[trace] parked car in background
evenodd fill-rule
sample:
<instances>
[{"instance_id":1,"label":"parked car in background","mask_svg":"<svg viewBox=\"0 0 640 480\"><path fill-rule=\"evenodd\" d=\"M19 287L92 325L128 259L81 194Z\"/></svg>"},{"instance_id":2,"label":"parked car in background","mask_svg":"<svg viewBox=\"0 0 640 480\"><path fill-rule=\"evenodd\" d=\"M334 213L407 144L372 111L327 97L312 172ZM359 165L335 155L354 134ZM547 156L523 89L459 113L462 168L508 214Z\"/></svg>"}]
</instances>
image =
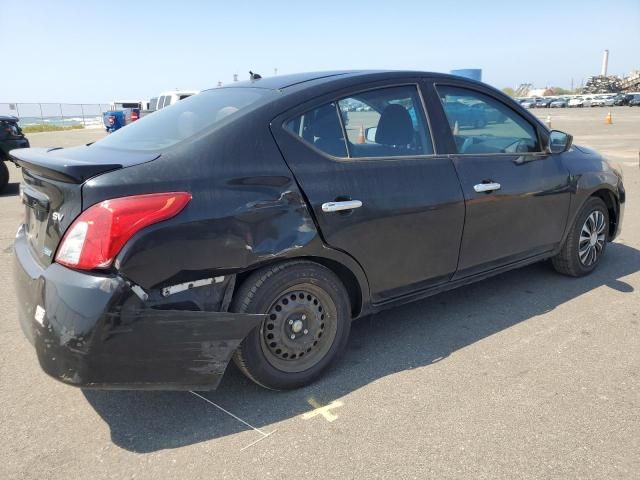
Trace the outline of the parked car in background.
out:
<instances>
[{"instance_id":1,"label":"parked car in background","mask_svg":"<svg viewBox=\"0 0 640 480\"><path fill-rule=\"evenodd\" d=\"M131 123L148 114L174 104L179 101L194 95L199 91L191 90L174 90L176 91L165 92L156 97L152 98L148 101L120 101L112 102L112 107L110 111L103 114L103 119L106 131L111 133Z\"/></svg>"},{"instance_id":2,"label":"parked car in background","mask_svg":"<svg viewBox=\"0 0 640 480\"><path fill-rule=\"evenodd\" d=\"M625 94L618 94L614 99L614 105L617 106L623 106L628 105L629 101L633 98L633 95Z\"/></svg>"},{"instance_id":3,"label":"parked car in background","mask_svg":"<svg viewBox=\"0 0 640 480\"><path fill-rule=\"evenodd\" d=\"M110 103L110 111L116 111L126 109L135 109L139 111L143 110L148 108L150 102L143 100L116 100Z\"/></svg>"},{"instance_id":4,"label":"parked car in background","mask_svg":"<svg viewBox=\"0 0 640 480\"><path fill-rule=\"evenodd\" d=\"M568 100L565 98L557 98L552 101L549 105L550 108L566 108L568 105Z\"/></svg>"},{"instance_id":5,"label":"parked car in background","mask_svg":"<svg viewBox=\"0 0 640 480\"><path fill-rule=\"evenodd\" d=\"M19 118L14 116L4 116L0 115L0 193L6 188L9 180L9 171L6 162L10 160L9 152L14 149L29 148L29 141L24 135L19 125Z\"/></svg>"},{"instance_id":6,"label":"parked car in background","mask_svg":"<svg viewBox=\"0 0 640 480\"><path fill-rule=\"evenodd\" d=\"M578 107L582 107L582 105L583 101L581 97L572 97L568 102L568 107L571 108Z\"/></svg>"},{"instance_id":7,"label":"parked car in background","mask_svg":"<svg viewBox=\"0 0 640 480\"><path fill-rule=\"evenodd\" d=\"M347 346L351 323L355 319L548 258L559 273L576 277L594 272L620 229L626 197L621 174L598 153L573 144L569 134L553 130L501 92L485 84L456 76L416 72L356 72L350 71L276 76L209 90L146 117L90 145L67 149L25 149L11 151L24 173L24 219L16 234L12 258L17 312L22 329L35 348L40 366L52 377L74 386L95 388L200 390L216 388L231 358L252 381L271 390L303 387L321 376ZM499 112L506 121L486 124L482 130L453 127L463 105L470 110ZM356 100L370 110L345 111ZM376 130L369 142L361 136L364 128ZM339 112L350 117L346 128Z\"/></svg>"},{"instance_id":8,"label":"parked car in background","mask_svg":"<svg viewBox=\"0 0 640 480\"><path fill-rule=\"evenodd\" d=\"M603 96L595 96L591 98L590 106L593 107L604 107L605 105L605 97Z\"/></svg>"},{"instance_id":9,"label":"parked car in background","mask_svg":"<svg viewBox=\"0 0 640 480\"><path fill-rule=\"evenodd\" d=\"M458 126L458 128L466 127L477 128L482 128L486 126L489 120L486 112L483 107L468 104L456 100L452 100L450 105L446 105L450 114L448 118L451 128Z\"/></svg>"},{"instance_id":10,"label":"parked car in background","mask_svg":"<svg viewBox=\"0 0 640 480\"><path fill-rule=\"evenodd\" d=\"M629 100L628 99L627 105L631 107L640 106L640 94L633 94Z\"/></svg>"},{"instance_id":11,"label":"parked car in background","mask_svg":"<svg viewBox=\"0 0 640 480\"><path fill-rule=\"evenodd\" d=\"M501 112L494 108L490 107L483 102L473 103L472 108L482 111L484 117L488 123L504 123L508 118Z\"/></svg>"},{"instance_id":12,"label":"parked car in background","mask_svg":"<svg viewBox=\"0 0 640 480\"><path fill-rule=\"evenodd\" d=\"M125 126L139 119L140 117L140 110L137 108L125 108L120 110L105 112L103 114L103 121L105 129L108 133L112 133Z\"/></svg>"},{"instance_id":13,"label":"parked car in background","mask_svg":"<svg viewBox=\"0 0 640 480\"><path fill-rule=\"evenodd\" d=\"M520 104L522 107L530 109L530 108L534 108L536 104L538 99L534 97L530 98L528 98L521 101Z\"/></svg>"},{"instance_id":14,"label":"parked car in background","mask_svg":"<svg viewBox=\"0 0 640 480\"><path fill-rule=\"evenodd\" d=\"M150 99L148 108L149 112L153 112L174 104L181 100L183 100L199 93L199 91L195 90L176 90L161 93L158 97L154 97Z\"/></svg>"},{"instance_id":15,"label":"parked car in background","mask_svg":"<svg viewBox=\"0 0 640 480\"><path fill-rule=\"evenodd\" d=\"M604 106L613 106L615 105L615 101L616 95L607 95L605 96L604 97Z\"/></svg>"},{"instance_id":16,"label":"parked car in background","mask_svg":"<svg viewBox=\"0 0 640 480\"><path fill-rule=\"evenodd\" d=\"M585 97L577 96L579 97L574 97L568 101L568 107L584 107L585 105Z\"/></svg>"},{"instance_id":17,"label":"parked car in background","mask_svg":"<svg viewBox=\"0 0 640 480\"><path fill-rule=\"evenodd\" d=\"M549 108L550 105L553 100L554 99L550 97L546 97L544 98L540 98L536 100L535 105L536 108Z\"/></svg>"}]
</instances>

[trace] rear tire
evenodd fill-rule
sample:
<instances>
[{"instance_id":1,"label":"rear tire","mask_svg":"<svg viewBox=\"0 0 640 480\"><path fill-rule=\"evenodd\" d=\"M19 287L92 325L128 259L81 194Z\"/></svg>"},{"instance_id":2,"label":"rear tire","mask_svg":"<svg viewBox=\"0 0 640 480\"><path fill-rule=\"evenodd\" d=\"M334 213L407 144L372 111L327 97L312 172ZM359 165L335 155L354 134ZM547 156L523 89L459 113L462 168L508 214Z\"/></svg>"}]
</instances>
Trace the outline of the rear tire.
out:
<instances>
[{"instance_id":1,"label":"rear tire","mask_svg":"<svg viewBox=\"0 0 640 480\"><path fill-rule=\"evenodd\" d=\"M6 162L2 159L0 159L0 193L2 193L6 187L9 181L9 171L6 165Z\"/></svg>"},{"instance_id":2,"label":"rear tire","mask_svg":"<svg viewBox=\"0 0 640 480\"><path fill-rule=\"evenodd\" d=\"M345 349L350 331L351 315L350 303L346 290L336 275L325 267L310 261L300 260L287 262L258 270L246 279L234 296L231 309L236 312L269 314L262 325L252 331L244 340L234 355L234 362L246 376L261 386L275 390L284 390L298 388L309 384L319 377Z\"/></svg>"},{"instance_id":3,"label":"rear tire","mask_svg":"<svg viewBox=\"0 0 640 480\"><path fill-rule=\"evenodd\" d=\"M576 218L559 253L552 260L552 264L555 270L563 274L576 277L584 276L595 270L606 250L609 221L608 209L602 199L595 197L591 197L584 204Z\"/></svg>"}]
</instances>

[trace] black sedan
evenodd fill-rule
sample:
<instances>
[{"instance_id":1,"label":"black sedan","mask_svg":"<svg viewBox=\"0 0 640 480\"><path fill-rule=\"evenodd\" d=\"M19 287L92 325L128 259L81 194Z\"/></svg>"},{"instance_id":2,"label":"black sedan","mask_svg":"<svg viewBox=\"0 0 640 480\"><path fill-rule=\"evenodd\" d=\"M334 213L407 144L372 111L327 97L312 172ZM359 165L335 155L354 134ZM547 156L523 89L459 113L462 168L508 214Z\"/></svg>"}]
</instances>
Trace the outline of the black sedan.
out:
<instances>
[{"instance_id":1,"label":"black sedan","mask_svg":"<svg viewBox=\"0 0 640 480\"><path fill-rule=\"evenodd\" d=\"M607 246L621 230L625 193L620 173L595 151L572 144L571 135L549 130L538 119L502 93L482 83L443 74L375 71L303 74L260 79L209 90L146 117L89 146L67 149L24 149L11 152L23 169L25 219L15 238L15 276L20 324L35 348L41 367L56 379L81 387L134 389L215 389L232 357L245 375L266 388L285 389L303 386L317 378L344 351L353 319L549 258L558 272L576 277L591 273L601 262ZM462 105L471 106L496 121L467 125L454 122Z\"/></svg>"}]
</instances>

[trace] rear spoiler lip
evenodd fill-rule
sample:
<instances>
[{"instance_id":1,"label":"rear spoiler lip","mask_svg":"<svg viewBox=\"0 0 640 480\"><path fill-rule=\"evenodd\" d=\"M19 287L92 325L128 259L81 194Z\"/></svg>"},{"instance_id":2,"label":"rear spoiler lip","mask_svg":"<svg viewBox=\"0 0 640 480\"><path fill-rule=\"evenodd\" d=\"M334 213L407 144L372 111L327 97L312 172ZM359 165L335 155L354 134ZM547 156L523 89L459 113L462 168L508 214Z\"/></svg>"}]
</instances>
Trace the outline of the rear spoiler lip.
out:
<instances>
[{"instance_id":1,"label":"rear spoiler lip","mask_svg":"<svg viewBox=\"0 0 640 480\"><path fill-rule=\"evenodd\" d=\"M75 161L70 162L63 158L51 155L48 153L60 149L27 148L11 150L9 154L17 165L30 172L35 173L49 179L55 180L67 183L82 183L88 179L98 174L122 168L122 164L100 164Z\"/></svg>"},{"instance_id":2,"label":"rear spoiler lip","mask_svg":"<svg viewBox=\"0 0 640 480\"><path fill-rule=\"evenodd\" d=\"M49 179L66 183L80 184L95 176L129 166L153 160L159 157L159 154L146 155L142 158L135 154L130 158L123 158L124 162L114 163L103 163L90 152L88 147L80 147L66 150L58 147L49 149L41 148L28 148L11 150L9 154L14 163L28 171Z\"/></svg>"}]
</instances>

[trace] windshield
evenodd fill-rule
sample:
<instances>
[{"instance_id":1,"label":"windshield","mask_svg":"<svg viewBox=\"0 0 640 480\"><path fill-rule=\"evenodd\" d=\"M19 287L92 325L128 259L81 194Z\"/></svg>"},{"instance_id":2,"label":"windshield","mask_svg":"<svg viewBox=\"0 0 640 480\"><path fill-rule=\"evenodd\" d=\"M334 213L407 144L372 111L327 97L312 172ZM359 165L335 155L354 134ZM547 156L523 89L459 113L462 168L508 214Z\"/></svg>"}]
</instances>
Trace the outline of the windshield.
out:
<instances>
[{"instance_id":1,"label":"windshield","mask_svg":"<svg viewBox=\"0 0 640 480\"><path fill-rule=\"evenodd\" d=\"M150 114L96 142L95 145L106 147L133 150L158 150L165 149L206 130L216 125L225 123L238 115L242 111L259 104L276 93L271 90L256 88L220 88L206 91L183 100L171 106Z\"/></svg>"}]
</instances>

